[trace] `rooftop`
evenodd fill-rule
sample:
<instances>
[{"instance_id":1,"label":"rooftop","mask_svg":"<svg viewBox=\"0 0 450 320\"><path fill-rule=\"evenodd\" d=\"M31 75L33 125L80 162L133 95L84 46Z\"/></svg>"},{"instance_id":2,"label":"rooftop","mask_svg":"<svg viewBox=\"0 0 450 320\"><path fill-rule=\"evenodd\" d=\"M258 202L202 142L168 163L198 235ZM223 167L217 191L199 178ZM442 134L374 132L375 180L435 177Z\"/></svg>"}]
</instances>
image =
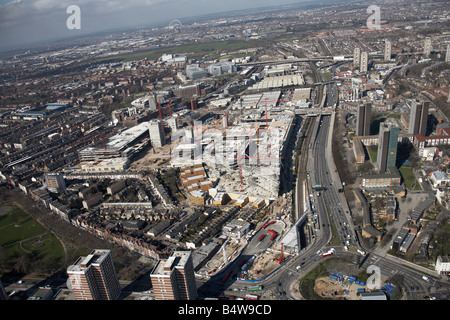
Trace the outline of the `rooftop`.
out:
<instances>
[{"instance_id":1,"label":"rooftop","mask_svg":"<svg viewBox=\"0 0 450 320\"><path fill-rule=\"evenodd\" d=\"M160 261L155 268L152 273L152 275L169 276L173 269L178 267L183 268L187 262L192 252L188 251L176 251L166 260L160 260Z\"/></svg>"},{"instance_id":2,"label":"rooftop","mask_svg":"<svg viewBox=\"0 0 450 320\"><path fill-rule=\"evenodd\" d=\"M94 250L88 255L84 257L80 257L74 264L68 267L67 271L70 272L81 272L86 269L91 265L100 264L103 260L110 252L109 250L101 250L97 249L95 250Z\"/></svg>"}]
</instances>

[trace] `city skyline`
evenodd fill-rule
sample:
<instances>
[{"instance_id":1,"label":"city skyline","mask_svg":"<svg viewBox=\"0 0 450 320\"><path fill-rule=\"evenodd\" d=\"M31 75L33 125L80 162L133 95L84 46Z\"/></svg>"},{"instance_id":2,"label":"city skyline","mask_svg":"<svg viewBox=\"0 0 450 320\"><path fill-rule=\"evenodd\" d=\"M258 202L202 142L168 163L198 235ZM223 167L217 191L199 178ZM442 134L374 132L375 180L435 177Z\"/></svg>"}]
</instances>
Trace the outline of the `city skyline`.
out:
<instances>
[{"instance_id":1,"label":"city skyline","mask_svg":"<svg viewBox=\"0 0 450 320\"><path fill-rule=\"evenodd\" d=\"M0 58L0 294L0 300L205 300L230 300L261 300L268 304L273 300L447 300L450 295L450 231L445 227L450 221L450 78L447 3L436 1L424 4L418 0L388 0L377 6L365 1L305 2L245 10L234 2L200 8L201 0L133 0L122 5L109 0L73 3L51 0L0 1L0 16L9 10L9 17L0 24L23 23L26 30L34 20L63 24L69 33L84 30L103 4L112 6L99 17L115 22L115 9L128 21L137 9L143 17L153 7L152 17L168 18L155 9L177 5L198 15L193 18L169 18L159 26L98 33L1 53ZM233 6L234 10L210 15L202 12ZM52 13L63 10L63 20L51 20ZM73 14L81 7L81 20L66 18ZM36 16L18 12L32 7ZM184 308L176 315L189 314L194 309ZM373 28L372 18L380 28Z\"/></svg>"},{"instance_id":2,"label":"city skyline","mask_svg":"<svg viewBox=\"0 0 450 320\"><path fill-rule=\"evenodd\" d=\"M138 28L167 25L173 20L186 19L205 15L218 14L231 11L240 10L256 9L274 5L271 1L264 0L256 3L246 0L242 1L230 0L225 1L187 0L137 0L122 2L106 0L87 1L83 0L74 2L67 0L1 0L0 5L0 36L2 40L0 47L0 51L16 50L28 46L32 46L49 42L93 35L98 33L123 31ZM67 23L73 13L67 8L72 5L80 7L80 29L68 29ZM277 3L278 7L298 3L291 0L283 0ZM309 0L301 0L300 3L307 2Z\"/></svg>"}]
</instances>

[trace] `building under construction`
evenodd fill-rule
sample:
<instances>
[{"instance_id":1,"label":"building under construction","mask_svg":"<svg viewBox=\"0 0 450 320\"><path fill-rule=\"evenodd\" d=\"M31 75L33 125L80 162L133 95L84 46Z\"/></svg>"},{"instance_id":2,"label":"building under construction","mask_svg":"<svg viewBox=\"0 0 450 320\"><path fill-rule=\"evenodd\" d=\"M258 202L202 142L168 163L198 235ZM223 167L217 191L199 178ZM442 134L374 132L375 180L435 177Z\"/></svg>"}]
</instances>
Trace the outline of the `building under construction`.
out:
<instances>
[{"instance_id":1,"label":"building under construction","mask_svg":"<svg viewBox=\"0 0 450 320\"><path fill-rule=\"evenodd\" d=\"M270 107L266 107L266 103L261 103L260 108L250 108L238 116L238 122L232 125L222 126L215 128L194 128L193 139L185 142L184 146L190 146L196 150L196 155L193 160L193 152L186 152L187 158L181 159L177 156L172 159L173 165L188 164L199 162L203 162L210 171L210 177L218 180L217 189L236 194L244 193L250 196L269 199L278 197L282 160L286 153L288 141L293 130L295 112L276 107L274 102ZM255 97L260 102L261 97Z\"/></svg>"},{"instance_id":2,"label":"building under construction","mask_svg":"<svg viewBox=\"0 0 450 320\"><path fill-rule=\"evenodd\" d=\"M108 159L120 158L122 157L130 159L136 154L143 150L150 142L149 137L149 122L144 122L131 128L124 130L104 141L102 146L94 147L89 147L79 151L79 156L81 161L103 160Z\"/></svg>"}]
</instances>

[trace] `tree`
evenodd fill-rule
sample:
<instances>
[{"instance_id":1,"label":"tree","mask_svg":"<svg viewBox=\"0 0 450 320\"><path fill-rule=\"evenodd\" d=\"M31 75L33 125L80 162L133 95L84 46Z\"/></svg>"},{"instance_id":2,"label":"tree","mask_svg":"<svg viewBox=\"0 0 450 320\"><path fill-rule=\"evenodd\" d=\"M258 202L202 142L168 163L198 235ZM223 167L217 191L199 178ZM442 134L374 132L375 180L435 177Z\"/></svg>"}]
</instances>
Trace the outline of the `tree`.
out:
<instances>
[{"instance_id":1,"label":"tree","mask_svg":"<svg viewBox=\"0 0 450 320\"><path fill-rule=\"evenodd\" d=\"M14 265L14 270L19 273L28 273L29 267L30 267L31 257L29 254L25 254L18 256Z\"/></svg>"}]
</instances>

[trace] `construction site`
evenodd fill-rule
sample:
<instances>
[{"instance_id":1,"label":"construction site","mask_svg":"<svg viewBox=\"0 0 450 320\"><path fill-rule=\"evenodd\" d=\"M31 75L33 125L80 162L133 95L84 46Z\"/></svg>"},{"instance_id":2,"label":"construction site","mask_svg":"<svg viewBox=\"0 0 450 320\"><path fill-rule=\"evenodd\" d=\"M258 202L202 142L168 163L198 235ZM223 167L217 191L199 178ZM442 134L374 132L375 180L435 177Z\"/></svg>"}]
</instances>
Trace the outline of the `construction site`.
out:
<instances>
[{"instance_id":1,"label":"construction site","mask_svg":"<svg viewBox=\"0 0 450 320\"><path fill-rule=\"evenodd\" d=\"M185 138L173 149L171 162L172 166L181 167L203 163L208 170L208 175L210 179L216 182L214 188L220 191L243 194L269 200L276 199L279 195L280 175L292 168L285 168L283 158L291 156L292 149L289 143L291 135L297 123L294 111L274 105L273 100L267 100L259 106L263 94L259 94L254 100L248 97L241 98L237 103L241 105L252 104L252 109L246 108L236 111L229 110L225 110L222 116L214 122L206 124L195 124L193 128L181 129L185 132L179 135ZM234 123L229 123L232 116Z\"/></svg>"},{"instance_id":2,"label":"construction site","mask_svg":"<svg viewBox=\"0 0 450 320\"><path fill-rule=\"evenodd\" d=\"M232 224L245 225L245 221L228 223L222 232L221 238L226 238L220 249L208 262L202 269L196 273L209 277L219 276L224 283L230 279L251 280L257 280L265 277L277 269L283 263L287 261L294 252L289 248L285 247L281 241L291 227L290 219L288 215L282 215L282 219L277 219L274 214L270 214L258 223L254 229L243 234L239 233L243 230L238 228ZM226 228L231 228L233 232L228 232Z\"/></svg>"},{"instance_id":3,"label":"construction site","mask_svg":"<svg viewBox=\"0 0 450 320\"><path fill-rule=\"evenodd\" d=\"M293 254L296 249L287 233L292 233L292 193L281 194L280 183L292 179L295 142L301 129L302 119L296 115L297 102L305 104L310 96L310 89L299 92L295 90L275 91L247 94L231 101L227 107L221 108L183 111L183 116L177 117L177 112L172 112L170 104L163 108L158 102L157 106L161 117L164 108L169 108L170 118L163 121L171 128L170 134L166 132L164 143L155 148L152 140L153 149L130 165L135 170L161 169L169 167L179 168L179 186L190 203L199 206L213 206L229 212L226 208L238 207L238 215L221 220L217 237L220 248L196 273L208 277L223 276L225 281L229 278L250 280L263 278L275 270ZM204 242L200 234L187 243L188 247L197 248Z\"/></svg>"}]
</instances>

